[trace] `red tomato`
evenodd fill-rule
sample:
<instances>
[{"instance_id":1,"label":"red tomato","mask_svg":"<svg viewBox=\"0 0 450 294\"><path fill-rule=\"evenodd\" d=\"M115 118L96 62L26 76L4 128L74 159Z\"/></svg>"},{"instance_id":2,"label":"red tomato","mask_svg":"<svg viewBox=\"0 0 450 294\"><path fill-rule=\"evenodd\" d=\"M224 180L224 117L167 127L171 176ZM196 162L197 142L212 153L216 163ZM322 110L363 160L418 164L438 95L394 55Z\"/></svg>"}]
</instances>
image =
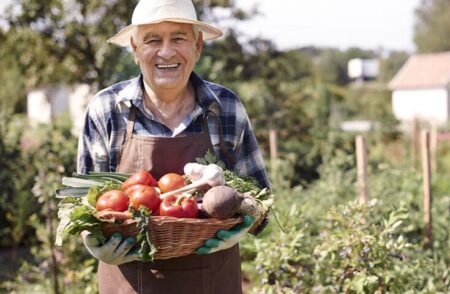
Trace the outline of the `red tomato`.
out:
<instances>
[{"instance_id":1,"label":"red tomato","mask_svg":"<svg viewBox=\"0 0 450 294\"><path fill-rule=\"evenodd\" d=\"M145 206L146 207L153 212L158 211L159 207L161 201L159 197L159 193L153 187L149 186L142 186L134 190L129 194L130 200L130 204L137 209L139 209L141 205Z\"/></svg>"},{"instance_id":2,"label":"red tomato","mask_svg":"<svg viewBox=\"0 0 450 294\"><path fill-rule=\"evenodd\" d=\"M138 189L145 187L151 187L147 185L137 184L136 184L131 186L130 186L125 189L127 190L124 190L125 194L129 196L132 192Z\"/></svg>"},{"instance_id":3,"label":"red tomato","mask_svg":"<svg viewBox=\"0 0 450 294\"><path fill-rule=\"evenodd\" d=\"M130 187L137 184L152 186L158 186L158 183L154 177L147 171L140 171L136 173L135 173L122 184L122 190L125 191Z\"/></svg>"},{"instance_id":4,"label":"red tomato","mask_svg":"<svg viewBox=\"0 0 450 294\"><path fill-rule=\"evenodd\" d=\"M127 210L129 205L128 198L125 194L125 193L119 190L110 190L101 195L97 200L96 205L96 209L97 211L101 211L106 209L110 209L114 211L118 211L122 212Z\"/></svg>"},{"instance_id":5,"label":"red tomato","mask_svg":"<svg viewBox=\"0 0 450 294\"><path fill-rule=\"evenodd\" d=\"M162 193L178 189L185 186L186 182L183 176L176 173L167 173L160 178L158 182L158 185Z\"/></svg>"},{"instance_id":6,"label":"red tomato","mask_svg":"<svg viewBox=\"0 0 450 294\"><path fill-rule=\"evenodd\" d=\"M198 208L195 199L191 198L184 197L180 197L176 195L170 195L172 196L165 197L162 201L160 205L159 212L161 216L170 216L180 218L197 218L198 214Z\"/></svg>"}]
</instances>

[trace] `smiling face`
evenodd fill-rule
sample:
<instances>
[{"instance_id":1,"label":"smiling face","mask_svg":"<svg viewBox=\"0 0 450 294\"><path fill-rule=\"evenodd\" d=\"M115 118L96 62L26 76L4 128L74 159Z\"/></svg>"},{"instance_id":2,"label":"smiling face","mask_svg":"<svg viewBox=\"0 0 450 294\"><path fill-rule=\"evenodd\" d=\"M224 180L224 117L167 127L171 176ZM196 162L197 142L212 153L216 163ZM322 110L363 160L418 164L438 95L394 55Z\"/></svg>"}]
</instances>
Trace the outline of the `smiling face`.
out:
<instances>
[{"instance_id":1,"label":"smiling face","mask_svg":"<svg viewBox=\"0 0 450 294\"><path fill-rule=\"evenodd\" d=\"M191 73L200 56L202 45L202 38L201 34L194 34L192 25L188 24L169 22L164 22L156 24L138 26L137 30L131 42L135 61L139 66L143 75L145 83L156 93L167 90L177 90L181 91L186 88Z\"/></svg>"}]
</instances>

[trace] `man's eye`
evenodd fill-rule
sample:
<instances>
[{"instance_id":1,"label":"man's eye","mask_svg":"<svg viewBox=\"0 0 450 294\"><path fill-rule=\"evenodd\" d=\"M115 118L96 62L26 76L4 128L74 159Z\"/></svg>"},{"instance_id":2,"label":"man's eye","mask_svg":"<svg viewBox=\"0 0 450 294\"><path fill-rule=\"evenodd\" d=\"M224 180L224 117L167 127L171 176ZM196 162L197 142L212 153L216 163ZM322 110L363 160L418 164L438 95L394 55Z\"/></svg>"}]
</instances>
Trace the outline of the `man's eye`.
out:
<instances>
[{"instance_id":1,"label":"man's eye","mask_svg":"<svg viewBox=\"0 0 450 294\"><path fill-rule=\"evenodd\" d=\"M149 39L144 42L147 44L155 44L159 42L161 40L157 39Z\"/></svg>"},{"instance_id":2,"label":"man's eye","mask_svg":"<svg viewBox=\"0 0 450 294\"><path fill-rule=\"evenodd\" d=\"M179 37L174 39L175 41L175 42L179 43L184 41L186 39Z\"/></svg>"}]
</instances>

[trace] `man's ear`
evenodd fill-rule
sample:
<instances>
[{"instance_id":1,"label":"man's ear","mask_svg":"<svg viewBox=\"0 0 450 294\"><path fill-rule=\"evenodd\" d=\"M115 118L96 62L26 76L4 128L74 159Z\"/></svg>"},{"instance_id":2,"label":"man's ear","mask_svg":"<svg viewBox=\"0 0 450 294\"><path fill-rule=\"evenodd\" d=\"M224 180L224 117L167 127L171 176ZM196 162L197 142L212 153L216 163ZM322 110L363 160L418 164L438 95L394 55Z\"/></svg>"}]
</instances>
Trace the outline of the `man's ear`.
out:
<instances>
[{"instance_id":1,"label":"man's ear","mask_svg":"<svg viewBox=\"0 0 450 294\"><path fill-rule=\"evenodd\" d=\"M139 65L139 63L136 53L137 55L136 51L137 49L137 45L133 39L132 35L130 38L130 42L133 56L134 60L137 65Z\"/></svg>"},{"instance_id":2,"label":"man's ear","mask_svg":"<svg viewBox=\"0 0 450 294\"><path fill-rule=\"evenodd\" d=\"M197 37L196 46L196 50L197 52L196 57L196 61L197 63L201 55L203 44L203 38L202 33L200 30Z\"/></svg>"}]
</instances>

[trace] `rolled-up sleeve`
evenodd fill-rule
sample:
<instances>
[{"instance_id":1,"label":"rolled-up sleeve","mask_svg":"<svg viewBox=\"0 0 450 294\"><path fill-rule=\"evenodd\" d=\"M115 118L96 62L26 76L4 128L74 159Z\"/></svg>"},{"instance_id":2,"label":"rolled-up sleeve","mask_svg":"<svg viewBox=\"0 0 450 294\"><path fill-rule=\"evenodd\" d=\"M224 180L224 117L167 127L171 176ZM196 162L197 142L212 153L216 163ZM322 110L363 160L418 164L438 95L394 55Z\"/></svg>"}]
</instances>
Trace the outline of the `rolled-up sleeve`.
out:
<instances>
[{"instance_id":1,"label":"rolled-up sleeve","mask_svg":"<svg viewBox=\"0 0 450 294\"><path fill-rule=\"evenodd\" d=\"M237 145L234 151L235 158L237 162L235 166L235 171L238 175L243 176L249 176L255 178L262 187L270 187L270 183L267 175L263 158L256 138L253 131L249 120L247 116L246 116L241 129L242 131Z\"/></svg>"}]
</instances>

